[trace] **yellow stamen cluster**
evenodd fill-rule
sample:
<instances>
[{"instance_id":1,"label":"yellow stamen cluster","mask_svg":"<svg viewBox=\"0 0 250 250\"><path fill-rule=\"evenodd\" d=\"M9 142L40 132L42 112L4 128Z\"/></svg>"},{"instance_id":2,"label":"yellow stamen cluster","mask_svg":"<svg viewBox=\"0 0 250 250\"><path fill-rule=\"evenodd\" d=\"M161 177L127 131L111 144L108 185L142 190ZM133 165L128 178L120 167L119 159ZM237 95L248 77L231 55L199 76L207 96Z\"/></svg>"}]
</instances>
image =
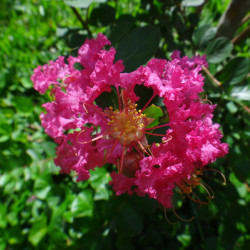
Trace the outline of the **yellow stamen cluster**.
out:
<instances>
[{"instance_id":1,"label":"yellow stamen cluster","mask_svg":"<svg viewBox=\"0 0 250 250\"><path fill-rule=\"evenodd\" d=\"M144 133L142 130L145 126L146 120L146 115L141 113L141 111L136 109L137 105L137 104L132 103L129 99L126 104L122 111L118 110L113 111L113 107L109 107L109 109L107 112L110 116L109 120L107 124L110 125L110 129L109 134L114 138L118 138L122 145L128 145L135 141L135 142L140 140L143 137Z\"/></svg>"}]
</instances>

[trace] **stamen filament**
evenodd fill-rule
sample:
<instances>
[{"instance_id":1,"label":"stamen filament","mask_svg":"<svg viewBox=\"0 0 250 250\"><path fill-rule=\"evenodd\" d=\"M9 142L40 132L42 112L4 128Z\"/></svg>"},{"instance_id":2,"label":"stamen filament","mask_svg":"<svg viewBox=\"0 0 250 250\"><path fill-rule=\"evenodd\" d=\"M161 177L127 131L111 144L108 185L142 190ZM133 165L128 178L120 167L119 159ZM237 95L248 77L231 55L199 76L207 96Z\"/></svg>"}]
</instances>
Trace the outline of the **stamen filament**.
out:
<instances>
[{"instance_id":1,"label":"stamen filament","mask_svg":"<svg viewBox=\"0 0 250 250\"><path fill-rule=\"evenodd\" d=\"M87 103L84 104L88 106L98 113L103 115L109 118L111 117L106 113L102 111L101 111L92 105L91 105Z\"/></svg>"},{"instance_id":2,"label":"stamen filament","mask_svg":"<svg viewBox=\"0 0 250 250\"><path fill-rule=\"evenodd\" d=\"M219 170L215 169L203 169L203 171L214 171L218 173L222 176L223 180L224 180L223 185L226 185L227 181L226 182L226 178L223 173L222 174Z\"/></svg>"},{"instance_id":3,"label":"stamen filament","mask_svg":"<svg viewBox=\"0 0 250 250\"><path fill-rule=\"evenodd\" d=\"M153 94L151 97L141 110L140 114L141 113L147 108L147 107L156 95L157 94Z\"/></svg>"},{"instance_id":4,"label":"stamen filament","mask_svg":"<svg viewBox=\"0 0 250 250\"><path fill-rule=\"evenodd\" d=\"M83 107L86 113L87 115L88 113L88 111L85 105L83 103Z\"/></svg>"},{"instance_id":5,"label":"stamen filament","mask_svg":"<svg viewBox=\"0 0 250 250\"><path fill-rule=\"evenodd\" d=\"M146 150L145 148L141 143L137 137L135 133L135 136L137 140L137 142L141 148L143 152L147 154L149 156L151 156Z\"/></svg>"},{"instance_id":6,"label":"stamen filament","mask_svg":"<svg viewBox=\"0 0 250 250\"><path fill-rule=\"evenodd\" d=\"M133 145L134 147L141 156L144 157L144 156L141 151L137 146L136 144Z\"/></svg>"},{"instance_id":7,"label":"stamen filament","mask_svg":"<svg viewBox=\"0 0 250 250\"><path fill-rule=\"evenodd\" d=\"M167 208L165 207L163 207L164 211L164 215L166 220L169 224L173 225L177 223L177 220L176 222L172 222L168 219L167 214Z\"/></svg>"},{"instance_id":8,"label":"stamen filament","mask_svg":"<svg viewBox=\"0 0 250 250\"><path fill-rule=\"evenodd\" d=\"M144 153L145 153L149 156L151 156L150 153L147 152L145 148L140 142L139 140L138 143Z\"/></svg>"},{"instance_id":9,"label":"stamen filament","mask_svg":"<svg viewBox=\"0 0 250 250\"><path fill-rule=\"evenodd\" d=\"M119 106L119 110L121 113L122 110L120 96L118 87L116 87L117 94Z\"/></svg>"},{"instance_id":10,"label":"stamen filament","mask_svg":"<svg viewBox=\"0 0 250 250\"><path fill-rule=\"evenodd\" d=\"M115 147L119 140L119 138L117 138L113 144L111 149L107 155L106 153L106 156L104 158L104 163L103 166L105 164L107 160L114 150Z\"/></svg>"},{"instance_id":11,"label":"stamen filament","mask_svg":"<svg viewBox=\"0 0 250 250\"><path fill-rule=\"evenodd\" d=\"M193 199L188 193L187 196L188 198L193 201L200 204L208 205L210 202L211 201L205 202L206 201L201 201L197 195L193 192L192 191L192 195L196 196L198 199L199 200Z\"/></svg>"},{"instance_id":12,"label":"stamen filament","mask_svg":"<svg viewBox=\"0 0 250 250\"><path fill-rule=\"evenodd\" d=\"M173 197L172 195L171 200L171 202L173 210L174 213L177 218L182 221L187 222L191 222L194 218L194 216L189 219L185 219L179 216L176 211L174 206Z\"/></svg>"},{"instance_id":13,"label":"stamen filament","mask_svg":"<svg viewBox=\"0 0 250 250\"><path fill-rule=\"evenodd\" d=\"M210 199L214 199L215 197L215 195L212 189L209 185L205 183L200 183L203 185L209 190L210 194L212 194L210 198Z\"/></svg>"},{"instance_id":14,"label":"stamen filament","mask_svg":"<svg viewBox=\"0 0 250 250\"><path fill-rule=\"evenodd\" d=\"M154 129L165 127L170 125L167 123L165 124L153 127L148 128L144 128L144 130L156 130Z\"/></svg>"},{"instance_id":15,"label":"stamen filament","mask_svg":"<svg viewBox=\"0 0 250 250\"><path fill-rule=\"evenodd\" d=\"M125 144L123 144L123 148L122 153L120 166L118 170L118 173L121 174L122 172L124 159L125 153L125 147L126 149Z\"/></svg>"},{"instance_id":16,"label":"stamen filament","mask_svg":"<svg viewBox=\"0 0 250 250\"><path fill-rule=\"evenodd\" d=\"M197 183L196 181L189 180L189 182L193 184L198 185L199 185L204 188L204 189L207 193L209 197L209 199L213 199L214 196L212 194L212 197L209 191L207 187L206 189L206 187L203 183L199 182L198 184Z\"/></svg>"},{"instance_id":17,"label":"stamen filament","mask_svg":"<svg viewBox=\"0 0 250 250\"><path fill-rule=\"evenodd\" d=\"M77 136L77 142L80 144L85 144L93 142L104 137L106 135L104 134L100 135L88 141L84 142L80 142L78 139L79 134L84 131L81 131Z\"/></svg>"},{"instance_id":18,"label":"stamen filament","mask_svg":"<svg viewBox=\"0 0 250 250\"><path fill-rule=\"evenodd\" d=\"M161 134L157 134L144 131L145 134L154 135L152 136L157 136L166 137L166 135ZM142 129L142 131L143 131L143 130Z\"/></svg>"}]
</instances>

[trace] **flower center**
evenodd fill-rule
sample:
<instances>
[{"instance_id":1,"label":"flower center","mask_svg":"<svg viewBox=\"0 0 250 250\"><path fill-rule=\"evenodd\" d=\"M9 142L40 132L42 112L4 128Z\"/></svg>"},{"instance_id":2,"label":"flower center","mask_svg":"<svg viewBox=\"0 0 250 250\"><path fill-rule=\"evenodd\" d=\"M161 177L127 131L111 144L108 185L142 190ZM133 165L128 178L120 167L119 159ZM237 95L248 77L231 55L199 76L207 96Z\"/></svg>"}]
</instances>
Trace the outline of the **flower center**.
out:
<instances>
[{"instance_id":1,"label":"flower center","mask_svg":"<svg viewBox=\"0 0 250 250\"><path fill-rule=\"evenodd\" d=\"M133 142L137 142L142 138L144 134L143 130L148 122L147 121L146 115L141 113L141 111L136 109L137 105L128 100L124 105L123 110L115 110L114 112L112 107L109 107L109 110L104 111L110 116L109 120L107 124L111 126L110 127L109 134L114 138L119 138L120 143L123 145L128 145L132 143Z\"/></svg>"}]
</instances>

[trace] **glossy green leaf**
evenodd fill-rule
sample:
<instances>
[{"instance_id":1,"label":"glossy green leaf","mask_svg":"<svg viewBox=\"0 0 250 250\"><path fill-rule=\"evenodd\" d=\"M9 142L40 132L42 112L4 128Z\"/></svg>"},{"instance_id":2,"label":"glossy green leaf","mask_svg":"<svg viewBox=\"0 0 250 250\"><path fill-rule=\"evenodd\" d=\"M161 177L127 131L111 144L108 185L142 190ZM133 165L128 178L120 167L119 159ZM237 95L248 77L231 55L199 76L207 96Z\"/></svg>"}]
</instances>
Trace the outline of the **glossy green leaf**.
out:
<instances>
[{"instance_id":1,"label":"glossy green leaf","mask_svg":"<svg viewBox=\"0 0 250 250\"><path fill-rule=\"evenodd\" d=\"M237 190L240 196L240 197L244 198L247 194L247 190L245 185L243 184L245 183L240 182L234 173L232 172L229 177L229 179L231 182L232 183L233 183Z\"/></svg>"},{"instance_id":2,"label":"glossy green leaf","mask_svg":"<svg viewBox=\"0 0 250 250\"><path fill-rule=\"evenodd\" d=\"M234 172L237 177L240 181L244 183L246 180L250 180L250 160L248 159L239 159L234 163L233 168Z\"/></svg>"},{"instance_id":3,"label":"glossy green leaf","mask_svg":"<svg viewBox=\"0 0 250 250\"><path fill-rule=\"evenodd\" d=\"M93 214L93 195L91 191L89 190L84 190L76 196L72 203L71 208L72 215L75 217L79 217L92 216Z\"/></svg>"},{"instance_id":4,"label":"glossy green leaf","mask_svg":"<svg viewBox=\"0 0 250 250\"><path fill-rule=\"evenodd\" d=\"M177 237L178 241L180 241L181 242L183 246L187 247L189 244L191 240L191 235L187 234L181 234L183 235L178 235Z\"/></svg>"},{"instance_id":5,"label":"glossy green leaf","mask_svg":"<svg viewBox=\"0 0 250 250\"><path fill-rule=\"evenodd\" d=\"M92 10L89 20L89 23L92 25L99 26L103 27L113 23L115 20L115 16L116 12L115 8L112 7L108 5L102 4Z\"/></svg>"},{"instance_id":6,"label":"glossy green leaf","mask_svg":"<svg viewBox=\"0 0 250 250\"><path fill-rule=\"evenodd\" d=\"M111 31L109 37L109 38L112 43L112 45L115 45L120 41L126 36L128 35L128 33L132 28L135 22L135 19L130 15L122 15L116 22L114 26L111 27ZM122 33L121 31L122 29Z\"/></svg>"},{"instance_id":7,"label":"glossy green leaf","mask_svg":"<svg viewBox=\"0 0 250 250\"><path fill-rule=\"evenodd\" d=\"M182 3L183 6L188 7L195 7L199 6L203 4L205 0L183 0Z\"/></svg>"},{"instance_id":8,"label":"glossy green leaf","mask_svg":"<svg viewBox=\"0 0 250 250\"><path fill-rule=\"evenodd\" d=\"M130 236L134 236L140 233L142 229L143 226L141 218L137 213L136 211L129 207L123 207L122 210L117 219L117 227L118 231L120 234L124 234Z\"/></svg>"},{"instance_id":9,"label":"glossy green leaf","mask_svg":"<svg viewBox=\"0 0 250 250\"><path fill-rule=\"evenodd\" d=\"M31 99L28 98L23 96L18 96L20 97L15 97L14 102L14 104L18 112L26 113L31 112L32 112L33 108L33 104Z\"/></svg>"},{"instance_id":10,"label":"glossy green leaf","mask_svg":"<svg viewBox=\"0 0 250 250\"><path fill-rule=\"evenodd\" d=\"M33 223L28 236L28 240L32 243L33 246L37 246L39 243L43 238L47 232L47 219L45 214L43 214Z\"/></svg>"},{"instance_id":11,"label":"glossy green leaf","mask_svg":"<svg viewBox=\"0 0 250 250\"><path fill-rule=\"evenodd\" d=\"M249 71L249 58L241 57L236 57L229 61L225 67L223 69L220 75L219 80L221 81L225 84L234 85L239 83L242 82L248 73Z\"/></svg>"},{"instance_id":12,"label":"glossy green leaf","mask_svg":"<svg viewBox=\"0 0 250 250\"><path fill-rule=\"evenodd\" d=\"M41 176L36 179L34 185L34 194L40 199L44 199L46 198L48 194L51 189L51 182L49 177L47 176Z\"/></svg>"},{"instance_id":13,"label":"glossy green leaf","mask_svg":"<svg viewBox=\"0 0 250 250\"><path fill-rule=\"evenodd\" d=\"M233 49L233 45L229 39L222 37L218 37L220 38L217 38L210 43L209 44L205 52L206 55L207 53L207 59L209 63L219 63L225 60L231 53Z\"/></svg>"},{"instance_id":14,"label":"glossy green leaf","mask_svg":"<svg viewBox=\"0 0 250 250\"><path fill-rule=\"evenodd\" d=\"M193 33L193 34L192 38L195 45L198 49L202 49L206 47L211 40L215 37L216 33L216 28L214 28L209 25L204 25L200 27Z\"/></svg>"},{"instance_id":15,"label":"glossy green leaf","mask_svg":"<svg viewBox=\"0 0 250 250\"><path fill-rule=\"evenodd\" d=\"M231 102L231 101L226 104L226 105L228 109L230 112L231 113L236 113L238 110L237 106L233 103L235 102Z\"/></svg>"},{"instance_id":16,"label":"glossy green leaf","mask_svg":"<svg viewBox=\"0 0 250 250\"><path fill-rule=\"evenodd\" d=\"M144 27L140 27L135 29L131 32L118 44L117 53L115 57L115 60L122 59L125 66L127 72L133 71L141 65L145 64L152 57L153 57L158 47L160 40L160 32L159 28L151 26L146 26Z\"/></svg>"},{"instance_id":17,"label":"glossy green leaf","mask_svg":"<svg viewBox=\"0 0 250 250\"><path fill-rule=\"evenodd\" d=\"M250 85L246 85L248 86L244 86L234 87L231 91L231 96L237 99L245 101L250 101Z\"/></svg>"},{"instance_id":18,"label":"glossy green leaf","mask_svg":"<svg viewBox=\"0 0 250 250\"><path fill-rule=\"evenodd\" d=\"M110 175L106 170L105 168L97 168L93 171L89 171L91 176L89 180L90 184L90 186L94 188L95 190L94 200L106 200L109 198L108 185L109 181L111 181L111 179Z\"/></svg>"},{"instance_id":19,"label":"glossy green leaf","mask_svg":"<svg viewBox=\"0 0 250 250\"><path fill-rule=\"evenodd\" d=\"M89 180L91 187L94 187L92 188L96 189L100 186L107 183L111 180L111 178L109 174L105 168L99 168L97 167L94 171L90 170L90 174L91 176Z\"/></svg>"},{"instance_id":20,"label":"glossy green leaf","mask_svg":"<svg viewBox=\"0 0 250 250\"><path fill-rule=\"evenodd\" d=\"M64 0L64 2L68 5L72 7L83 8L88 8L90 4L91 5L93 3L102 3L106 1L107 0Z\"/></svg>"},{"instance_id":21,"label":"glossy green leaf","mask_svg":"<svg viewBox=\"0 0 250 250\"><path fill-rule=\"evenodd\" d=\"M147 115L146 116L154 119L152 123L151 123L146 127L153 127L158 125L159 123L159 119L163 116L163 112L162 109L157 106L153 104L147 108L143 111L143 114Z\"/></svg>"},{"instance_id":22,"label":"glossy green leaf","mask_svg":"<svg viewBox=\"0 0 250 250\"><path fill-rule=\"evenodd\" d=\"M5 204L0 204L0 230L1 232L1 228L5 228L7 224L6 215L7 212L7 208Z\"/></svg>"}]
</instances>

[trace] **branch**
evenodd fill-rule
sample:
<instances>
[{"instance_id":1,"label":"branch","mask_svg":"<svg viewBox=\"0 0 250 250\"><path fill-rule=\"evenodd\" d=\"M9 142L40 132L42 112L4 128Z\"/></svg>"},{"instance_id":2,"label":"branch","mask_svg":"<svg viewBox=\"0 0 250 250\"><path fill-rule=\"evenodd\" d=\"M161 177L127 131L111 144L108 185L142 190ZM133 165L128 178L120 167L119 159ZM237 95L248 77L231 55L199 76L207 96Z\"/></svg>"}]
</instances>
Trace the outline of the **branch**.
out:
<instances>
[{"instance_id":1,"label":"branch","mask_svg":"<svg viewBox=\"0 0 250 250\"><path fill-rule=\"evenodd\" d=\"M76 8L71 6L72 11L73 11L77 18L80 22L82 24L83 28L87 30L89 37L92 38L92 34L88 27L87 22L84 21Z\"/></svg>"},{"instance_id":2,"label":"branch","mask_svg":"<svg viewBox=\"0 0 250 250\"><path fill-rule=\"evenodd\" d=\"M250 26L247 27L242 31L235 37L230 41L234 44L237 44L238 43L250 34Z\"/></svg>"},{"instance_id":3,"label":"branch","mask_svg":"<svg viewBox=\"0 0 250 250\"><path fill-rule=\"evenodd\" d=\"M221 82L218 81L210 72L206 67L202 66L202 68L205 72L215 85L220 87L221 86Z\"/></svg>"},{"instance_id":4,"label":"branch","mask_svg":"<svg viewBox=\"0 0 250 250\"><path fill-rule=\"evenodd\" d=\"M226 10L221 17L218 24L217 29L217 36L223 36L229 38L231 38L241 24L242 20L250 9L250 0L231 0L231 1Z\"/></svg>"}]
</instances>

